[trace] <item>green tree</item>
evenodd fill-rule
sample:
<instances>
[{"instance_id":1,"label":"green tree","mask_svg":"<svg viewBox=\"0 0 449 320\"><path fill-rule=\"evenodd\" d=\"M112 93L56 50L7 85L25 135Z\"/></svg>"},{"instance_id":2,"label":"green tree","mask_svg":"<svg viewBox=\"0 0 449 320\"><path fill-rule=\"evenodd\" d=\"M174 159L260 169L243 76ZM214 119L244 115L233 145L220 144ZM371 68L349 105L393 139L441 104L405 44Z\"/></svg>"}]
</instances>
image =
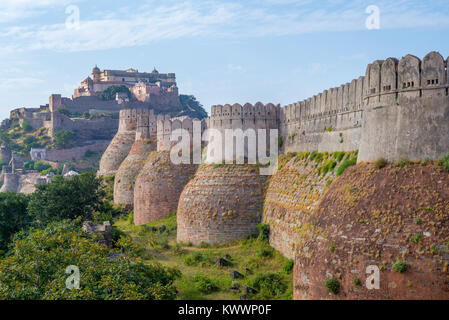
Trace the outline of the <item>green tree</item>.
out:
<instances>
[{"instance_id":1,"label":"green tree","mask_svg":"<svg viewBox=\"0 0 449 320\"><path fill-rule=\"evenodd\" d=\"M33 127L27 122L23 122L21 126L22 128L25 132L29 132L33 131Z\"/></svg>"},{"instance_id":2,"label":"green tree","mask_svg":"<svg viewBox=\"0 0 449 320\"><path fill-rule=\"evenodd\" d=\"M0 193L0 251L6 251L10 242L11 242L14 234L29 225L31 221L31 217L27 213L27 208L29 201L29 196L23 194L9 193Z\"/></svg>"},{"instance_id":3,"label":"green tree","mask_svg":"<svg viewBox=\"0 0 449 320\"><path fill-rule=\"evenodd\" d=\"M46 163L42 161L37 161L36 163L35 161L33 167L35 171L41 172L50 168L51 168L51 165Z\"/></svg>"},{"instance_id":4,"label":"green tree","mask_svg":"<svg viewBox=\"0 0 449 320\"><path fill-rule=\"evenodd\" d=\"M70 220L57 223L52 223L43 230L32 230L27 234L23 234L16 239L11 256L0 261L0 299L27 300L69 300L73 299L82 300L121 300L125 299L136 300L167 300L176 298L176 290L173 284L175 278L181 274L175 269L165 268L157 264L149 265L132 261L130 257L135 256L133 245L125 250L111 250L95 241L79 229L79 225ZM71 290L66 287L66 282L70 274L66 274L66 269L69 265L78 267L80 274L80 288Z\"/></svg>"},{"instance_id":5,"label":"green tree","mask_svg":"<svg viewBox=\"0 0 449 320\"><path fill-rule=\"evenodd\" d=\"M101 180L97 178L95 172L89 171L73 178L68 181L61 176L56 176L52 183L37 186L37 190L32 194L28 209L29 214L35 218L38 225L45 225L49 222L80 217L83 219L91 219L94 212L100 210L103 205L104 192Z\"/></svg>"},{"instance_id":6,"label":"green tree","mask_svg":"<svg viewBox=\"0 0 449 320\"><path fill-rule=\"evenodd\" d=\"M73 140L74 140L76 136L75 132L67 130L60 130L62 131L57 131L54 136L54 142L57 149L64 149L71 148L73 145Z\"/></svg>"},{"instance_id":7,"label":"green tree","mask_svg":"<svg viewBox=\"0 0 449 320\"><path fill-rule=\"evenodd\" d=\"M123 85L117 86L118 85L113 85L104 90L101 95L102 99L107 101L116 99L116 93L126 93L128 96L128 98L131 98L131 93L128 87L127 87Z\"/></svg>"},{"instance_id":8,"label":"green tree","mask_svg":"<svg viewBox=\"0 0 449 320\"><path fill-rule=\"evenodd\" d=\"M188 115L192 116L190 117L195 117L201 120L202 119L208 117L207 113L200 102L196 100L196 97L192 95L180 95L179 97L182 108L181 112L180 112L179 116Z\"/></svg>"},{"instance_id":9,"label":"green tree","mask_svg":"<svg viewBox=\"0 0 449 320\"><path fill-rule=\"evenodd\" d=\"M70 111L68 109L64 108L58 108L57 107L56 112L58 112L67 116L67 117L71 117L72 115Z\"/></svg>"}]
</instances>

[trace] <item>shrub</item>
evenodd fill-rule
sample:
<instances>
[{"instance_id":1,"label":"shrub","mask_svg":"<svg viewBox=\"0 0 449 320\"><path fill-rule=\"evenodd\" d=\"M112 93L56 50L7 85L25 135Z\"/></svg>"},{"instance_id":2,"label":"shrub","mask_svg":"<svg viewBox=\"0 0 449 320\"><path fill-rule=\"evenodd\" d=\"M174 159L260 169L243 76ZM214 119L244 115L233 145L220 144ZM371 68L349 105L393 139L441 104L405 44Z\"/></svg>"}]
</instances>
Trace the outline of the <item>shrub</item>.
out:
<instances>
[{"instance_id":1,"label":"shrub","mask_svg":"<svg viewBox=\"0 0 449 320\"><path fill-rule=\"evenodd\" d=\"M200 264L209 264L209 265L214 263L214 259L213 258L210 254L206 254L201 252L195 252L191 254L184 258L184 264L188 266L195 266Z\"/></svg>"},{"instance_id":2,"label":"shrub","mask_svg":"<svg viewBox=\"0 0 449 320\"><path fill-rule=\"evenodd\" d=\"M64 108L58 108L57 107L56 112L58 112L62 114L68 116L66 117L71 117L72 115L70 111L68 109Z\"/></svg>"},{"instance_id":3,"label":"shrub","mask_svg":"<svg viewBox=\"0 0 449 320\"><path fill-rule=\"evenodd\" d=\"M344 152L335 152L333 155L335 158L337 162L341 162L341 161L344 157L346 153Z\"/></svg>"},{"instance_id":4,"label":"shrub","mask_svg":"<svg viewBox=\"0 0 449 320\"><path fill-rule=\"evenodd\" d=\"M259 257L267 258L271 258L273 256L274 250L273 248L269 247L265 248L261 248L257 250L256 255Z\"/></svg>"},{"instance_id":5,"label":"shrub","mask_svg":"<svg viewBox=\"0 0 449 320\"><path fill-rule=\"evenodd\" d=\"M29 214L35 218L37 223L46 225L49 222L80 217L83 219L92 219L92 214L96 211L100 211L102 207L104 193L100 179L96 177L95 171L90 171L77 176L69 180L64 179L62 176L56 176L52 183L36 186L36 191L32 194L28 209Z\"/></svg>"},{"instance_id":6,"label":"shrub","mask_svg":"<svg viewBox=\"0 0 449 320\"><path fill-rule=\"evenodd\" d=\"M27 122L23 122L21 126L21 128L24 130L22 131L29 132L33 131L33 127Z\"/></svg>"},{"instance_id":7,"label":"shrub","mask_svg":"<svg viewBox=\"0 0 449 320\"><path fill-rule=\"evenodd\" d=\"M63 221L56 223L52 223L42 230L34 230L15 240L13 255L0 261L0 270L8 270L8 272L0 272L0 299L21 300L122 300L126 299L139 300L170 300L176 298L176 289L173 284L175 279L181 275L176 269L166 268L159 265L148 265L131 261L129 256L134 256L133 252L125 251L121 258L110 258L119 255L119 250L111 250L103 245L91 240L88 235L80 231L80 226L74 226L72 222ZM82 276L79 290L67 290L66 283L67 278L66 267L71 265L77 266ZM30 272L38 277L30 276Z\"/></svg>"},{"instance_id":8,"label":"shrub","mask_svg":"<svg viewBox=\"0 0 449 320\"><path fill-rule=\"evenodd\" d=\"M27 207L29 200L29 196L18 193L0 193L0 250L6 251L13 235L20 230L29 226L32 220L32 219L27 212Z\"/></svg>"},{"instance_id":9,"label":"shrub","mask_svg":"<svg viewBox=\"0 0 449 320\"><path fill-rule=\"evenodd\" d=\"M289 260L284 264L283 269L284 273L289 274L293 271L294 265L294 261L290 259L291 260Z\"/></svg>"},{"instance_id":10,"label":"shrub","mask_svg":"<svg viewBox=\"0 0 449 320\"><path fill-rule=\"evenodd\" d=\"M449 153L447 153L447 154L443 156L443 158L439 161L439 165L444 167L447 172L449 172Z\"/></svg>"},{"instance_id":11,"label":"shrub","mask_svg":"<svg viewBox=\"0 0 449 320\"><path fill-rule=\"evenodd\" d=\"M342 175L347 168L351 166L356 165L357 161L357 159L355 158L352 159L348 159L343 162L338 168L336 174L338 176Z\"/></svg>"},{"instance_id":12,"label":"shrub","mask_svg":"<svg viewBox=\"0 0 449 320\"><path fill-rule=\"evenodd\" d=\"M75 132L66 130L61 130L56 132L54 136L55 146L58 149L64 149L69 148L73 146L73 140L74 140L76 136Z\"/></svg>"},{"instance_id":13,"label":"shrub","mask_svg":"<svg viewBox=\"0 0 449 320\"><path fill-rule=\"evenodd\" d=\"M329 292L334 294L338 294L340 289L340 284L338 280L334 278L330 278L325 281L325 286L328 290Z\"/></svg>"},{"instance_id":14,"label":"shrub","mask_svg":"<svg viewBox=\"0 0 449 320\"><path fill-rule=\"evenodd\" d=\"M249 281L249 285L258 291L261 296L265 298L270 298L278 296L283 294L287 289L287 285L284 281L283 277L279 273L270 272L265 274L259 274Z\"/></svg>"},{"instance_id":15,"label":"shrub","mask_svg":"<svg viewBox=\"0 0 449 320\"><path fill-rule=\"evenodd\" d=\"M39 161L35 162L33 167L35 168L33 169L39 172L41 172L50 168L51 168L51 165L48 164L43 162L44 161Z\"/></svg>"},{"instance_id":16,"label":"shrub","mask_svg":"<svg viewBox=\"0 0 449 320\"><path fill-rule=\"evenodd\" d=\"M356 277L355 277L353 281L353 284L356 286L361 286L361 282L360 278Z\"/></svg>"},{"instance_id":17,"label":"shrub","mask_svg":"<svg viewBox=\"0 0 449 320\"><path fill-rule=\"evenodd\" d=\"M419 235L412 236L411 238L412 242L415 242L413 243L418 244L422 239L422 235L419 234Z\"/></svg>"},{"instance_id":18,"label":"shrub","mask_svg":"<svg viewBox=\"0 0 449 320\"><path fill-rule=\"evenodd\" d=\"M325 175L330 171L334 170L335 166L336 168L337 162L335 160L329 159L324 162L323 166L319 168L320 173L323 175Z\"/></svg>"},{"instance_id":19,"label":"shrub","mask_svg":"<svg viewBox=\"0 0 449 320\"><path fill-rule=\"evenodd\" d=\"M123 85L117 86L118 85L114 85L109 87L102 92L101 97L103 100L107 100L107 101L116 99L116 93L126 93L128 96L128 98L131 98L131 93L128 87L127 87Z\"/></svg>"},{"instance_id":20,"label":"shrub","mask_svg":"<svg viewBox=\"0 0 449 320\"><path fill-rule=\"evenodd\" d=\"M201 273L197 273L191 277L191 281L192 281L195 288L199 291L204 294L209 294L220 290L217 282L216 279L207 276Z\"/></svg>"},{"instance_id":21,"label":"shrub","mask_svg":"<svg viewBox=\"0 0 449 320\"><path fill-rule=\"evenodd\" d=\"M34 166L35 162L33 161L25 161L23 165L24 169L29 170L34 170Z\"/></svg>"},{"instance_id":22,"label":"shrub","mask_svg":"<svg viewBox=\"0 0 449 320\"><path fill-rule=\"evenodd\" d=\"M257 228L259 232L258 239L264 242L268 242L269 240L270 226L267 224L259 224L258 223Z\"/></svg>"},{"instance_id":23,"label":"shrub","mask_svg":"<svg viewBox=\"0 0 449 320\"><path fill-rule=\"evenodd\" d=\"M383 158L379 158L375 163L374 165L376 169L380 169L384 168L387 164L387 161Z\"/></svg>"},{"instance_id":24,"label":"shrub","mask_svg":"<svg viewBox=\"0 0 449 320\"><path fill-rule=\"evenodd\" d=\"M401 261L398 260L398 261L393 264L393 269L399 273L403 273L407 270L407 266L405 262Z\"/></svg>"}]
</instances>

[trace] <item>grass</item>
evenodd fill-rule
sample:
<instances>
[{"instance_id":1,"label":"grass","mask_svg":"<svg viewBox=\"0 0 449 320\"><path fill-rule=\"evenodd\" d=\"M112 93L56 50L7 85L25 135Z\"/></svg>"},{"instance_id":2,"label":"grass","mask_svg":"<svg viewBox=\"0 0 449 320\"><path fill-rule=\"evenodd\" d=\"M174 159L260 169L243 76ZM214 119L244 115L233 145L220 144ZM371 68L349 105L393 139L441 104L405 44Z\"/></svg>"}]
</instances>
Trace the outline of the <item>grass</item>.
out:
<instances>
[{"instance_id":1,"label":"grass","mask_svg":"<svg viewBox=\"0 0 449 320\"><path fill-rule=\"evenodd\" d=\"M178 299L187 300L239 300L244 294L250 299L292 300L292 275L293 263L269 246L266 236L268 231L265 225L260 225L261 234L260 238L251 238L235 241L227 245L211 245L193 246L189 244L176 243L176 215L174 214L168 218L142 226L135 226L125 217L115 222L115 227L130 236L137 245L143 247L145 252L142 256L142 261L147 264L156 263L166 266L178 268L183 275L174 282L178 292ZM230 262L229 266L219 267L216 263L219 258L223 258ZM241 279L233 279L231 273L235 270L245 276ZM161 233L159 229L165 225L165 230ZM168 247L161 246L160 243L166 243ZM246 287L255 289L254 293Z\"/></svg>"},{"instance_id":2,"label":"grass","mask_svg":"<svg viewBox=\"0 0 449 320\"><path fill-rule=\"evenodd\" d=\"M376 169L380 169L384 168L387 164L387 161L383 158L381 158L377 160L374 164L374 165Z\"/></svg>"},{"instance_id":3,"label":"grass","mask_svg":"<svg viewBox=\"0 0 449 320\"><path fill-rule=\"evenodd\" d=\"M325 281L325 286L328 290L329 292L334 294L338 294L340 289L340 284L338 280L334 278L330 278Z\"/></svg>"},{"instance_id":4,"label":"grass","mask_svg":"<svg viewBox=\"0 0 449 320\"><path fill-rule=\"evenodd\" d=\"M351 159L348 159L344 160L342 164L338 167L336 174L338 176L342 175L347 168L351 166L356 165L357 161L357 158L355 157Z\"/></svg>"},{"instance_id":5,"label":"grass","mask_svg":"<svg viewBox=\"0 0 449 320\"><path fill-rule=\"evenodd\" d=\"M393 264L393 269L399 273L403 273L407 270L407 266L405 262L401 261L398 260L398 261Z\"/></svg>"}]
</instances>

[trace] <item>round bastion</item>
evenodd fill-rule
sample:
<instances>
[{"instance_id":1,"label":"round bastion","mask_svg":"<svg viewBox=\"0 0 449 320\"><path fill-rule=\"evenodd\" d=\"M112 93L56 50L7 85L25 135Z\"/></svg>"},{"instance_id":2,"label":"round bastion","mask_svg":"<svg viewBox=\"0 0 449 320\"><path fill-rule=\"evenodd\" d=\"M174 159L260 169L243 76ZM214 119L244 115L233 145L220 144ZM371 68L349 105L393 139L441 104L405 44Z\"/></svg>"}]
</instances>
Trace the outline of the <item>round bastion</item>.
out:
<instances>
[{"instance_id":1,"label":"round bastion","mask_svg":"<svg viewBox=\"0 0 449 320\"><path fill-rule=\"evenodd\" d=\"M165 218L177 210L179 198L185 186L194 175L199 165L189 164L182 164L176 165L171 162L170 155L170 151L154 151L149 156L143 168L138 175L136 181L134 191L134 221L135 225L140 225L145 224Z\"/></svg>"},{"instance_id":2,"label":"round bastion","mask_svg":"<svg viewBox=\"0 0 449 320\"><path fill-rule=\"evenodd\" d=\"M240 239L257 232L257 226L261 221L264 183L267 176L260 176L258 166L244 165L209 165L203 164L194 177L185 188L179 200L178 213L178 229L177 238L179 242L190 243L197 245L203 242L211 244L219 244L229 242L236 239Z\"/></svg>"},{"instance_id":3,"label":"round bastion","mask_svg":"<svg viewBox=\"0 0 449 320\"><path fill-rule=\"evenodd\" d=\"M149 138L144 140L136 140L133 145L128 155L119 168L115 176L114 189L114 204L121 205L130 208L134 205L134 189L137 176L145 164L145 162L151 152L156 150L156 141L151 141Z\"/></svg>"}]
</instances>

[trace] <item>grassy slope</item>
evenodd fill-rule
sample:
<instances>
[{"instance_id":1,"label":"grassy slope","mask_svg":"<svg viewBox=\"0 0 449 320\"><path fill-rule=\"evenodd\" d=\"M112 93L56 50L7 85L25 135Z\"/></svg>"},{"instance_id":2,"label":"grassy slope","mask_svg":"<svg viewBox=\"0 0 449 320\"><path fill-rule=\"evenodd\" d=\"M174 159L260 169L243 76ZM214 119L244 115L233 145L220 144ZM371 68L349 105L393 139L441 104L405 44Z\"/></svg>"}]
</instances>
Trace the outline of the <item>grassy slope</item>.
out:
<instances>
[{"instance_id":1,"label":"grassy slope","mask_svg":"<svg viewBox=\"0 0 449 320\"><path fill-rule=\"evenodd\" d=\"M131 236L133 240L145 249L144 261L149 263L156 261L166 266L177 267L182 273L182 277L175 282L179 292L179 299L189 300L193 299L197 300L202 299L212 300L217 299L239 299L246 291L243 286L250 284L251 280L258 275L273 272L279 273L287 288L284 293L273 296L260 294L249 297L253 299L291 299L292 293L292 274L283 271L283 267L288 263L287 259L263 242L256 239L243 240L232 243L227 246L197 247L176 244L176 216L174 215L166 219L143 226L134 226L125 218L116 222L115 226L122 231ZM202 293L195 285L193 278L197 273L202 273L208 277L218 286L219 290L208 294ZM233 281L231 275L232 270L236 270L245 275L243 279L236 280L242 287L239 293L229 289ZM220 267L215 265L216 258L226 255L230 255L234 265L230 267ZM196 265L186 265L184 259L199 252L203 254L204 260ZM151 231L151 227L159 227L163 225L167 227L167 232ZM271 257L262 257L261 252L273 252ZM246 274L246 268L251 269L251 274Z\"/></svg>"}]
</instances>

